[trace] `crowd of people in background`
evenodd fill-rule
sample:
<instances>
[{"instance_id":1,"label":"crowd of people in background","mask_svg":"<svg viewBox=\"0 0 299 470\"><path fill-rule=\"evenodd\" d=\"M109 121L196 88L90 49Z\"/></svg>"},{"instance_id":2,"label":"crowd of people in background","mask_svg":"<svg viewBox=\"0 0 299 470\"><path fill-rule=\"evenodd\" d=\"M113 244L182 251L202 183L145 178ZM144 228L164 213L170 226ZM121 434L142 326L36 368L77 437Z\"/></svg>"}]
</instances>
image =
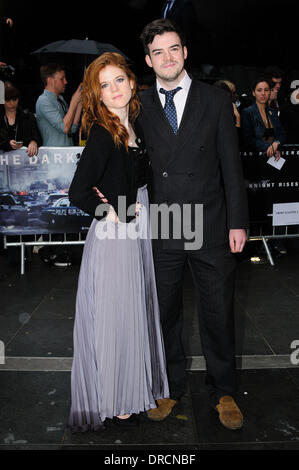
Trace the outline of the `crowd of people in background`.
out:
<instances>
[{"instance_id":1,"label":"crowd of people in background","mask_svg":"<svg viewBox=\"0 0 299 470\"><path fill-rule=\"evenodd\" d=\"M63 95L67 85L66 70L62 65L55 63L49 63L40 67L40 76L44 89L42 93L36 100L34 113L22 108L22 95L12 79L3 82L3 99L0 105L0 151L8 152L26 147L29 158L37 154L40 146L64 147L85 144L81 140L80 133L82 112L81 93L81 84L77 87L68 105ZM240 151L248 150L261 153L269 158L273 157L278 161L281 155L281 149L284 144L295 144L299 142L298 134L299 118L299 82L294 75L288 84L283 72L278 66L272 66L264 69L263 74L255 79L250 93L237 90L236 84L226 77L220 78L212 84L223 89L230 94L232 102L232 110L239 142ZM151 85L152 79L145 80L141 76L138 86L139 94ZM56 257L56 250L48 249L43 261L49 262L50 257ZM12 27L14 21L10 18L1 18L0 21L8 28ZM0 58L0 70L8 65Z\"/></svg>"},{"instance_id":2,"label":"crowd of people in background","mask_svg":"<svg viewBox=\"0 0 299 470\"><path fill-rule=\"evenodd\" d=\"M39 146L71 146L79 144L79 133L82 109L81 98L81 83L76 89L68 105L63 96L67 85L66 72L62 65L54 63L41 66L40 71L41 80L44 86L43 92L36 101L34 114L22 109L19 103L22 98L16 86L10 81L4 82L5 103L0 106L0 150L7 151L16 150L24 145L28 148L28 155L32 156L37 154ZM283 72L277 67L267 67L261 76L257 77L251 87L251 95L237 91L236 84L226 78L221 78L212 84L229 92L232 100L232 108L240 145L240 149L248 149L264 153L270 156L274 153L279 159L279 152L283 144L296 144L298 140L299 100L299 81L292 80L289 90L282 92ZM140 80L139 93L150 85Z\"/></svg>"}]
</instances>

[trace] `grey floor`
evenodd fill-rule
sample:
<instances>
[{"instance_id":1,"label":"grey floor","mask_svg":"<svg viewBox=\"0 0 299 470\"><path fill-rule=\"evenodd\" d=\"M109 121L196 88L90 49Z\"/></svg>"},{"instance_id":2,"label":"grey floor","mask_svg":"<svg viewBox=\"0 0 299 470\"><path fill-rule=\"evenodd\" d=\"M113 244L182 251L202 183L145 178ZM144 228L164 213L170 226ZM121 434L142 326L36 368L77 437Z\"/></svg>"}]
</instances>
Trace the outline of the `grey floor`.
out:
<instances>
[{"instance_id":1,"label":"grey floor","mask_svg":"<svg viewBox=\"0 0 299 470\"><path fill-rule=\"evenodd\" d=\"M245 420L243 429L238 431L227 431L219 422L216 412L208 406L208 398L204 387L205 363L202 354L191 275L186 268L184 295L185 312L184 335L185 352L188 359L188 392L168 419L160 423L149 422L142 414L139 428L125 430L111 424L104 432L80 434L71 434L66 426L70 404L70 373L72 358L72 335L76 289L79 269L78 264L67 268L48 267L42 263L36 254L26 266L25 276L20 275L18 266L10 265L6 254L0 255L0 272L6 275L1 281L0 340L5 344L5 364L0 365L0 450L30 449L37 450L87 450L159 449L200 451L209 450L299 450L299 365L291 362L299 362L299 251L296 244L290 244L287 255L275 257L275 267L270 266L267 262L256 264L249 263L247 255L238 259L235 304L238 376L239 383L238 402L243 411ZM297 340L298 355L291 346Z\"/></svg>"}]
</instances>

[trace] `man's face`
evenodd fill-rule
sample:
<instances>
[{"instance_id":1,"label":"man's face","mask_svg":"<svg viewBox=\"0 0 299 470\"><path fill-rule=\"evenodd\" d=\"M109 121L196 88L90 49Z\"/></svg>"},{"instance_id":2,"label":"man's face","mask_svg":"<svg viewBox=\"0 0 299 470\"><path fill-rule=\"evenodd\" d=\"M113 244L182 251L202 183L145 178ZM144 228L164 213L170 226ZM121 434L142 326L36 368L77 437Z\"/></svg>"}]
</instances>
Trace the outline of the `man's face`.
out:
<instances>
[{"instance_id":1,"label":"man's face","mask_svg":"<svg viewBox=\"0 0 299 470\"><path fill-rule=\"evenodd\" d=\"M152 43L148 45L149 51L149 55L146 55L146 62L149 67L152 67L156 75L161 81L168 82L172 82L179 81L182 76L183 76L184 62L187 56L187 50L185 46L183 48L179 35L175 32L166 32L161 35L156 35Z\"/></svg>"},{"instance_id":2,"label":"man's face","mask_svg":"<svg viewBox=\"0 0 299 470\"><path fill-rule=\"evenodd\" d=\"M282 78L278 78L272 77L272 81L275 85L274 86L274 90L278 93L281 87L282 82Z\"/></svg>"},{"instance_id":3,"label":"man's face","mask_svg":"<svg viewBox=\"0 0 299 470\"><path fill-rule=\"evenodd\" d=\"M58 71L51 77L50 78L52 87L57 95L64 93L65 91L66 86L67 82L64 71Z\"/></svg>"}]
</instances>

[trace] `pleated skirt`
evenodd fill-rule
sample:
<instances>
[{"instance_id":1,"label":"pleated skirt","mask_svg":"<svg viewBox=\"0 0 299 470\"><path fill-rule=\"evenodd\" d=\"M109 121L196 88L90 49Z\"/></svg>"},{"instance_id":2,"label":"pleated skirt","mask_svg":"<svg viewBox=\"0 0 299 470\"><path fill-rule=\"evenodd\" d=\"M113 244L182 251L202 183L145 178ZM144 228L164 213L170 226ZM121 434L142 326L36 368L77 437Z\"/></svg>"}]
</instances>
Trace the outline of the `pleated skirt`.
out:
<instances>
[{"instance_id":1,"label":"pleated skirt","mask_svg":"<svg viewBox=\"0 0 299 470\"><path fill-rule=\"evenodd\" d=\"M118 415L138 413L156 407L155 399L169 397L163 339L161 330L151 245L149 222L149 208L147 190L144 186L138 190L137 199L142 205L141 211L135 222L126 223L93 220L86 239L81 265L78 284L74 330L74 351L71 378L71 395L72 401L68 425L72 432L82 432L100 429L106 419Z\"/></svg>"}]
</instances>

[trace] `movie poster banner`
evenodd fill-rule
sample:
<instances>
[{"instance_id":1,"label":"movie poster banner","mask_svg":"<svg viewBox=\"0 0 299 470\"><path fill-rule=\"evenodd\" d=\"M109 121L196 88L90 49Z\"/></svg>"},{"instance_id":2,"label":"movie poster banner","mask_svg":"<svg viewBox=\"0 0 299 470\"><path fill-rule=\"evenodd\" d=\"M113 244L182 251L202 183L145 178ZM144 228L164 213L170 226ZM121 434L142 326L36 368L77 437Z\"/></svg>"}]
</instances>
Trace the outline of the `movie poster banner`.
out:
<instances>
[{"instance_id":1,"label":"movie poster banner","mask_svg":"<svg viewBox=\"0 0 299 470\"><path fill-rule=\"evenodd\" d=\"M76 167L84 147L40 147L38 155L33 157L29 158L25 149L0 154L0 235L25 235L55 233L75 233L89 229L92 218L76 207L71 205L68 196L68 189L72 180ZM243 166L244 177L248 195L250 218L251 225L262 227L264 234L271 233L273 222L273 205L295 203L299 203L299 145L284 146L281 153L285 161L280 170L267 163L268 159L265 155L243 150L240 155ZM274 225L279 225L275 216Z\"/></svg>"},{"instance_id":2,"label":"movie poster banner","mask_svg":"<svg viewBox=\"0 0 299 470\"><path fill-rule=\"evenodd\" d=\"M263 229L262 234L271 234L273 226L283 224L277 223L276 216L273 221L273 207L279 204L282 209L284 203L287 211L288 203L295 203L299 202L299 145L285 145L281 152L281 157L285 160L280 170L268 163L269 158L264 154L247 151L241 152L241 157L245 182L247 190L251 226L258 226ZM286 218L285 221L290 220Z\"/></svg>"},{"instance_id":3,"label":"movie poster banner","mask_svg":"<svg viewBox=\"0 0 299 470\"><path fill-rule=\"evenodd\" d=\"M90 225L92 218L76 207L72 206L68 198L68 189L83 149L83 147L40 147L38 156L28 157L25 147L19 150L0 154L0 234L5 235L24 235L54 233L75 233L86 230Z\"/></svg>"}]
</instances>

